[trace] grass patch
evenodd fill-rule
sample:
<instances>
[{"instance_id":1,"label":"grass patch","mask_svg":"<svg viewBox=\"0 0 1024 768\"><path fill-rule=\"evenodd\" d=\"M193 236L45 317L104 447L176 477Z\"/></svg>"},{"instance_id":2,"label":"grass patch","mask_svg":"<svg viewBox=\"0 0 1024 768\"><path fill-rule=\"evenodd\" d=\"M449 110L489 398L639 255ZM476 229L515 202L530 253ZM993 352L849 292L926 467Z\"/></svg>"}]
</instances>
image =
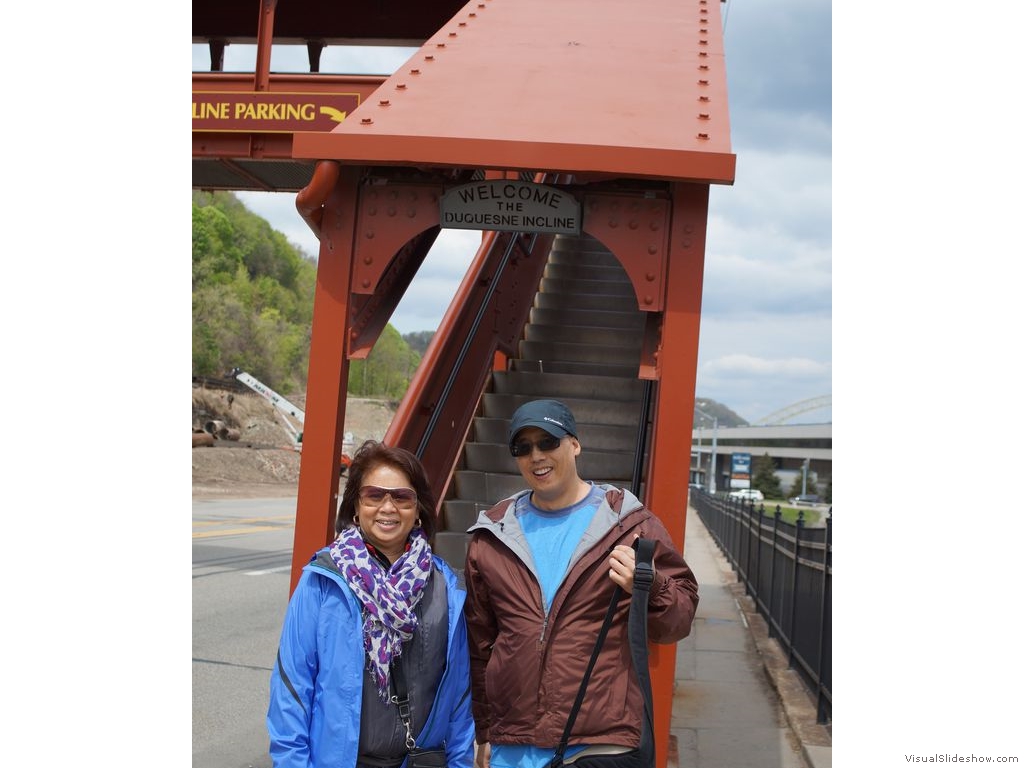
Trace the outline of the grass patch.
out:
<instances>
[{"instance_id":1,"label":"grass patch","mask_svg":"<svg viewBox=\"0 0 1024 768\"><path fill-rule=\"evenodd\" d=\"M815 508L803 507L796 507L776 502L771 500L764 501L764 509L767 517L774 517L777 505L781 510L781 514L782 520L795 525L801 511L804 515L804 524L808 526L824 526L826 512Z\"/></svg>"}]
</instances>

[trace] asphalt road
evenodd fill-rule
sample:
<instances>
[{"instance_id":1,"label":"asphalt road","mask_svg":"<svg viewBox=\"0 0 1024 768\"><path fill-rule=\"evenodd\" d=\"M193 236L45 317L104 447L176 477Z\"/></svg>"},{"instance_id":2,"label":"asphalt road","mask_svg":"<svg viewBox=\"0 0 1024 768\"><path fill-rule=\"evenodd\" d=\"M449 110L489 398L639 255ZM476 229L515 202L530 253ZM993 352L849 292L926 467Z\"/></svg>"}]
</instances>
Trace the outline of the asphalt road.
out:
<instances>
[{"instance_id":1,"label":"asphalt road","mask_svg":"<svg viewBox=\"0 0 1024 768\"><path fill-rule=\"evenodd\" d=\"M192 768L271 768L265 724L270 676L288 596L296 501L294 497L274 499L220 500L193 500L193 554L192 587L193 633L192 693L193 701L192 733L193 755Z\"/></svg>"}]
</instances>

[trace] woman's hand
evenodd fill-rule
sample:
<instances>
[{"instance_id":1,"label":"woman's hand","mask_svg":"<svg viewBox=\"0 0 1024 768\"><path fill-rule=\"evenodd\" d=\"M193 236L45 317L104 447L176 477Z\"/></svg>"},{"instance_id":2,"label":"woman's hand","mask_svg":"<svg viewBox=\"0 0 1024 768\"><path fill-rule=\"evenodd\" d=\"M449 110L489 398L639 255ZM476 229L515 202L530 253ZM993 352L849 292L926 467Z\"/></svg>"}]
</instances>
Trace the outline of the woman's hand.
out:
<instances>
[{"instance_id":1,"label":"woman's hand","mask_svg":"<svg viewBox=\"0 0 1024 768\"><path fill-rule=\"evenodd\" d=\"M485 743L476 745L474 764L477 768L489 768L490 764L490 747L489 743Z\"/></svg>"}]
</instances>

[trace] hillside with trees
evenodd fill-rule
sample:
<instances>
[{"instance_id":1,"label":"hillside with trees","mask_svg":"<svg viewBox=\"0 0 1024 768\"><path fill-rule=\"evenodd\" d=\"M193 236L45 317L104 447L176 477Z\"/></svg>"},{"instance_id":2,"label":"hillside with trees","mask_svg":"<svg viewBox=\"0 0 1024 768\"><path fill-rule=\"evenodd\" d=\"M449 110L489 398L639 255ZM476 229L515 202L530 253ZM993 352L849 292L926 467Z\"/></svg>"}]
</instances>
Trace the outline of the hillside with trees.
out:
<instances>
[{"instance_id":1,"label":"hillside with trees","mask_svg":"<svg viewBox=\"0 0 1024 768\"><path fill-rule=\"evenodd\" d=\"M236 365L284 395L306 390L317 261L294 247L265 220L248 210L231 192L193 192L192 201L192 376L222 377ZM388 324L367 359L351 362L349 393L356 396L400 399L422 357Z\"/></svg>"}]
</instances>

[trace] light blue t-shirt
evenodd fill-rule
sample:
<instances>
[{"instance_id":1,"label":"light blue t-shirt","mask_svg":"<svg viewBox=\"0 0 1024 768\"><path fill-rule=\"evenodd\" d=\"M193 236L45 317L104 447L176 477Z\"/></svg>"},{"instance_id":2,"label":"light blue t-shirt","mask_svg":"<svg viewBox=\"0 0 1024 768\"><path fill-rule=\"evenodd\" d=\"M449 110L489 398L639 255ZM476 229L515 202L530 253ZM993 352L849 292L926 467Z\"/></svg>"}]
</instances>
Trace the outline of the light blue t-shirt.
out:
<instances>
[{"instance_id":1,"label":"light blue t-shirt","mask_svg":"<svg viewBox=\"0 0 1024 768\"><path fill-rule=\"evenodd\" d=\"M545 613L549 610L554 595L565 576L571 557L604 498L604 494L591 483L590 493L581 501L567 508L551 511L538 509L531 503L529 494L522 496L516 506L516 514L534 559L543 596ZM543 768L553 757L555 749L531 746L491 744L490 768ZM575 745L567 748L564 756L568 758L587 745Z\"/></svg>"},{"instance_id":2,"label":"light blue t-shirt","mask_svg":"<svg viewBox=\"0 0 1024 768\"><path fill-rule=\"evenodd\" d=\"M555 592L563 580L571 557L604 498L604 494L591 483L590 492L584 499L569 507L557 510L542 510L534 506L530 500L531 494L527 494L520 498L516 506L516 514L532 554L543 594L545 613L549 609Z\"/></svg>"}]
</instances>

